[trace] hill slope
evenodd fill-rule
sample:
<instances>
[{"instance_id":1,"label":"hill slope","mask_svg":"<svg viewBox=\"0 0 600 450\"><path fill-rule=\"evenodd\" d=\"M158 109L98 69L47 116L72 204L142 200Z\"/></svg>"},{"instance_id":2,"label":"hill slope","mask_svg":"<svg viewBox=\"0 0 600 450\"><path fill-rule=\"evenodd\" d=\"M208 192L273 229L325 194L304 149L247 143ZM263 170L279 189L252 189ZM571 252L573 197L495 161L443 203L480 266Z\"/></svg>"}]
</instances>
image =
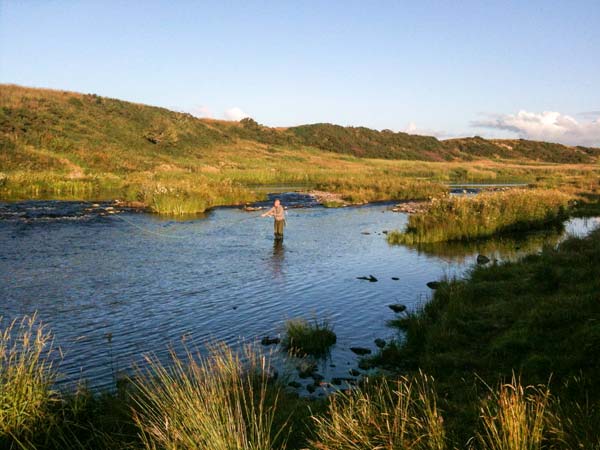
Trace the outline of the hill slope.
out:
<instances>
[{"instance_id":1,"label":"hill slope","mask_svg":"<svg viewBox=\"0 0 600 450\"><path fill-rule=\"evenodd\" d=\"M244 142L263 145L285 146L289 148L307 147L360 157L431 161L486 159L514 159L561 163L590 163L600 156L600 149L569 146L521 140L488 140L478 137L440 141L436 138L357 127L345 127L329 124L314 124L280 129L264 127L249 119L238 122L215 121L195 118L189 114L92 95L6 85L0 85L0 144L3 150L0 159L3 170L25 169L45 169L59 162L51 154L70 153L86 167L113 171L148 170L154 166L153 160L162 155L196 157L209 149L226 146L237 146ZM39 148L50 151L40 153Z\"/></svg>"},{"instance_id":2,"label":"hill slope","mask_svg":"<svg viewBox=\"0 0 600 450\"><path fill-rule=\"evenodd\" d=\"M298 185L339 193L347 203L384 200L422 199L445 192L445 187L432 181L552 181L566 176L585 177L596 171L600 149L577 148L520 140L494 141L475 138L441 141L430 137L327 124L316 124L285 128L268 128L248 119L232 122L196 118L189 114L87 94L0 85L0 199L26 199L37 198L91 200L117 198L140 201L157 212L180 214L203 211L211 206L243 203L261 198L265 194L254 189L256 185Z\"/></svg>"}]
</instances>

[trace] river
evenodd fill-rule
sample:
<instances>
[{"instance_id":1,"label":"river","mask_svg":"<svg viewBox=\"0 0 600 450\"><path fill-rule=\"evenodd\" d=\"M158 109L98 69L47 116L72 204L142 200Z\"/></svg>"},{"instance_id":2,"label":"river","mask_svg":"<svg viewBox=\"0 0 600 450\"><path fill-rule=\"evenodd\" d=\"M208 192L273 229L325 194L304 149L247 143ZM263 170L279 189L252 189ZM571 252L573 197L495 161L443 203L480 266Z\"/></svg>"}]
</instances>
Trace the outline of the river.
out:
<instances>
[{"instance_id":1,"label":"river","mask_svg":"<svg viewBox=\"0 0 600 450\"><path fill-rule=\"evenodd\" d=\"M218 208L202 217L177 221L137 212L106 214L107 203L91 209L88 202L35 201L16 203L0 203L0 314L7 320L36 311L53 332L64 356L59 368L64 375L62 383L84 380L96 388L112 386L114 374L141 362L143 353L153 353L164 358L170 345L180 352L184 345L201 348L211 341L224 341L232 345L280 334L287 318L326 318L333 326L338 338L329 358L321 362L319 370L326 378L348 376L348 370L357 366L357 357L349 349L355 345L375 350L374 339L395 336L385 323L396 315L387 306L401 302L412 312L432 295L425 283L445 277L461 276L472 267L479 252L501 259L537 251L545 244L555 244L568 233L583 235L598 224L598 220L573 219L566 224L566 230L532 234L520 240L506 239L467 246L459 244L418 249L388 245L383 231L402 228L407 218L405 214L391 212L388 204L332 209L317 207L289 209L285 241L275 246L272 237L272 220L258 217L261 212L245 212L236 208ZM356 279L371 274L379 280L375 282ZM290 203L304 200L284 197Z\"/></svg>"}]
</instances>

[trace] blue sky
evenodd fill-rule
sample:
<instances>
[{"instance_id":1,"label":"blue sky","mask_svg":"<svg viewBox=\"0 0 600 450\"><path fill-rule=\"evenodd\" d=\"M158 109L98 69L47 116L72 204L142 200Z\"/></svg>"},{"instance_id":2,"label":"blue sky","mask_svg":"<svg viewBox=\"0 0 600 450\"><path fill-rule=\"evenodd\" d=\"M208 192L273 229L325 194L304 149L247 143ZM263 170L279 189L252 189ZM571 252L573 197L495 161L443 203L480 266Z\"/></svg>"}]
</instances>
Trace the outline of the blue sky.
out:
<instances>
[{"instance_id":1,"label":"blue sky","mask_svg":"<svg viewBox=\"0 0 600 450\"><path fill-rule=\"evenodd\" d=\"M277 126L324 122L452 136L457 135L518 136L600 146L600 1L394 1L300 1L246 2L0 0L0 82L87 92L222 118L238 118L246 113L265 125Z\"/></svg>"}]
</instances>

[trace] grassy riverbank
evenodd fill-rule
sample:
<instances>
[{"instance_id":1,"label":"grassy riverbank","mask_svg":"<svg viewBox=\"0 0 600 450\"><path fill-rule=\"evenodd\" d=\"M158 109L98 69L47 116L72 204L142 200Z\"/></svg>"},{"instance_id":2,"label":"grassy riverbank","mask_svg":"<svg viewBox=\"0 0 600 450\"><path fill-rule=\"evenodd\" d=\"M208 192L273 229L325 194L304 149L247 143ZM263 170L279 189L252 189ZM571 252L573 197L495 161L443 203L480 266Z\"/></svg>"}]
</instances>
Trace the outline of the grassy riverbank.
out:
<instances>
[{"instance_id":1,"label":"grassy riverbank","mask_svg":"<svg viewBox=\"0 0 600 450\"><path fill-rule=\"evenodd\" d=\"M253 121L231 122L195 118L189 114L87 94L0 85L0 199L19 200L38 198L96 200L117 199L142 202L157 213L174 215L196 213L217 205L240 204L262 198L252 187L258 185L291 185L328 190L341 194L348 203L388 200L426 199L446 191L441 182L496 182L521 181L551 186L571 180L598 179L600 150L518 140L497 141L475 138L440 141L435 138L359 128L320 124L286 128L268 128Z\"/></svg>"},{"instance_id":2,"label":"grassy riverbank","mask_svg":"<svg viewBox=\"0 0 600 450\"><path fill-rule=\"evenodd\" d=\"M473 197L465 196L449 196L433 199L424 211L410 215L405 231L393 231L388 234L388 242L395 244L423 244L450 241L479 239L492 236L496 234L544 228L561 222L567 217L567 213L572 197L558 190L528 189L515 189L504 192L483 193Z\"/></svg>"},{"instance_id":3,"label":"grassy riverbank","mask_svg":"<svg viewBox=\"0 0 600 450\"><path fill-rule=\"evenodd\" d=\"M549 248L516 262L474 268L467 279L445 281L422 309L393 321L391 325L402 332L398 342L387 347L375 360L389 370L405 373L421 370L436 377L444 402L442 407L449 412L458 441L466 440L480 413L476 392L482 388L482 380L493 385L500 376L509 379L514 371L527 384L550 383L552 391L561 397L561 402L553 401L555 407L564 411L563 425L568 429L568 445L559 448L600 448L600 365L596 355L600 353L600 230L583 239L573 238L562 243L557 249Z\"/></svg>"}]
</instances>

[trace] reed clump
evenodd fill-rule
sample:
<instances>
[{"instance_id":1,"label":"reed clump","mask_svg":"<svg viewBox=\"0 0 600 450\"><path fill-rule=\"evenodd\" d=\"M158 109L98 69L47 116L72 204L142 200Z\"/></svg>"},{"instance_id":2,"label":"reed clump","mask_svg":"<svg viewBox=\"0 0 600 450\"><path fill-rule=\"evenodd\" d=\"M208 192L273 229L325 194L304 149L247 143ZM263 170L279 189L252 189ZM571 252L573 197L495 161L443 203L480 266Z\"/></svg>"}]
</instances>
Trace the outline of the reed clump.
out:
<instances>
[{"instance_id":1,"label":"reed clump","mask_svg":"<svg viewBox=\"0 0 600 450\"><path fill-rule=\"evenodd\" d=\"M432 378L420 374L412 378L402 377L397 380L378 379L374 381L368 380L360 387L346 393L340 392L332 395L329 401L327 413L323 416L313 417L316 427L316 437L311 443L313 449L342 450L348 449L365 450L375 449L388 450L402 449L411 450L443 450L447 448L446 433L443 419L437 405L437 401Z\"/></svg>"},{"instance_id":2,"label":"reed clump","mask_svg":"<svg viewBox=\"0 0 600 450\"><path fill-rule=\"evenodd\" d=\"M184 178L179 180L168 180L153 184L147 183L142 185L137 194L137 199L147 204L153 212L163 215L178 216L192 215L205 212L209 208L220 205L229 205L249 202L257 200L257 196L246 188L228 179L217 182L201 178L193 180Z\"/></svg>"},{"instance_id":3,"label":"reed clump","mask_svg":"<svg viewBox=\"0 0 600 450\"><path fill-rule=\"evenodd\" d=\"M549 411L550 393L547 387L523 386L513 373L512 382L500 385L496 391L490 390L490 396L484 403L481 410L481 419L482 431L478 432L476 439L481 449L498 450L542 450L545 439L549 437L550 425L550 416Z\"/></svg>"},{"instance_id":4,"label":"reed clump","mask_svg":"<svg viewBox=\"0 0 600 450\"><path fill-rule=\"evenodd\" d=\"M268 358L254 351L246 351L244 359L223 344L212 348L208 357L196 356L190 353L183 360L172 353L171 364L167 367L154 358L147 358L148 367L134 381L136 388L134 419L138 427L144 449L201 449L228 450L232 449L265 450L284 448L287 438L285 425L275 426L282 386L271 378L272 373Z\"/></svg>"},{"instance_id":5,"label":"reed clump","mask_svg":"<svg viewBox=\"0 0 600 450\"><path fill-rule=\"evenodd\" d=\"M0 331L0 447L4 443L8 446L11 441L26 445L35 433L39 433L46 424L48 412L56 399L52 388L57 375L53 367L53 355L54 351L52 334L38 321L36 315L24 317L20 320L13 321Z\"/></svg>"},{"instance_id":6,"label":"reed clump","mask_svg":"<svg viewBox=\"0 0 600 450\"><path fill-rule=\"evenodd\" d=\"M565 219L572 197L558 190L530 189L515 189L502 192L483 193L473 197L461 196L447 196L433 199L425 211L411 215L404 231L394 231L388 234L388 242L392 244L415 244L484 238L500 233L542 228L554 223L558 223Z\"/></svg>"},{"instance_id":7,"label":"reed clump","mask_svg":"<svg viewBox=\"0 0 600 450\"><path fill-rule=\"evenodd\" d=\"M330 323L325 320L322 321L314 320L310 322L304 319L294 319L286 322L285 327L285 333L282 341L282 345L288 352L298 356L303 356L307 355L316 356L324 356L336 342L337 338Z\"/></svg>"},{"instance_id":8,"label":"reed clump","mask_svg":"<svg viewBox=\"0 0 600 450\"><path fill-rule=\"evenodd\" d=\"M400 176L393 176L393 174L383 172L371 177L349 176L343 177L324 182L317 185L317 189L327 191L331 191L340 194L342 198L350 203L366 203L370 202L394 200L398 201L405 200L421 200L443 195L447 192L447 187L439 183L430 181L416 180L408 180Z\"/></svg>"}]
</instances>

